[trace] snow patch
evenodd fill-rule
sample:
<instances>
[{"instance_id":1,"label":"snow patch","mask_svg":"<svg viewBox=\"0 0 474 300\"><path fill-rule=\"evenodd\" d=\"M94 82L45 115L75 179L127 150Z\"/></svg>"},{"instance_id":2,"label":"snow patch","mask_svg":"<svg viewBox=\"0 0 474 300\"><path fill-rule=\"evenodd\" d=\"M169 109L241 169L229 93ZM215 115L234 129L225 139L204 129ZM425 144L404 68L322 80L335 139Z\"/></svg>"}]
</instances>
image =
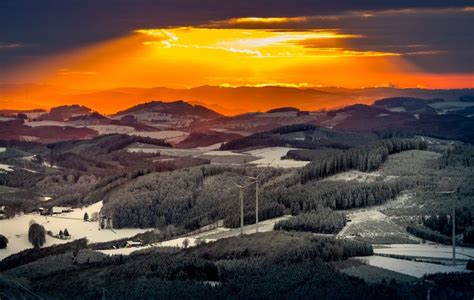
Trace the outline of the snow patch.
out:
<instances>
[{"instance_id":1,"label":"snow patch","mask_svg":"<svg viewBox=\"0 0 474 300\"><path fill-rule=\"evenodd\" d=\"M13 168L13 166L5 164L0 164L0 173L5 173L14 171Z\"/></svg>"},{"instance_id":2,"label":"snow patch","mask_svg":"<svg viewBox=\"0 0 474 300\"><path fill-rule=\"evenodd\" d=\"M420 278L427 274L440 273L465 272L471 272L465 269L465 265L451 266L436 264L412 261L408 260L391 258L378 256L368 256L366 257L357 257L355 258L369 265L389 270L408 275Z\"/></svg>"},{"instance_id":3,"label":"snow patch","mask_svg":"<svg viewBox=\"0 0 474 300\"><path fill-rule=\"evenodd\" d=\"M261 158L253 161L249 163L260 167L270 167L291 168L295 168L302 167L308 164L308 161L299 161L288 159L283 159L281 158L287 155L288 151L293 150L301 150L296 148L282 147L271 147L269 148L265 148L254 150L249 151L244 153Z\"/></svg>"},{"instance_id":4,"label":"snow patch","mask_svg":"<svg viewBox=\"0 0 474 300\"><path fill-rule=\"evenodd\" d=\"M9 241L7 249L0 249L0 260L10 255L33 247L28 240L28 234L29 222L32 220L39 224L44 226L46 231L51 231L57 234L59 230L63 230L67 228L72 237L72 240L81 238L86 237L90 243L103 242L131 237L137 234L152 230L150 229L114 229L113 231L108 229L100 230L98 222L87 222L82 219L86 211L90 217L95 212L99 212L102 207L102 202L98 202L87 207L74 209L73 212L52 216L44 216L37 214L23 214L10 219L0 220L0 232L8 238ZM46 242L43 247L70 242L71 240L62 240L46 235Z\"/></svg>"}]
</instances>

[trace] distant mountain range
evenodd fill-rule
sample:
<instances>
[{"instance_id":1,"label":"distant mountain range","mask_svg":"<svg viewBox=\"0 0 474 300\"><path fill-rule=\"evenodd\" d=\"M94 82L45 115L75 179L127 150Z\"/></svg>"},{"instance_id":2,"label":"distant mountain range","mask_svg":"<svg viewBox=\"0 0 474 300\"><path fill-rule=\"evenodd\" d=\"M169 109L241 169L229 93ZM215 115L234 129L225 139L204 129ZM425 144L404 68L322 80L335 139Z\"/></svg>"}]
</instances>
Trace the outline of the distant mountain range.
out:
<instances>
[{"instance_id":1,"label":"distant mountain range","mask_svg":"<svg viewBox=\"0 0 474 300\"><path fill-rule=\"evenodd\" d=\"M46 143L63 140L84 139L106 134L123 134L145 136L164 140L178 147L184 148L205 147L220 143L242 140L242 144L249 144L258 146L259 142L255 142L255 133L260 140L260 134L284 126L305 124L338 131L373 133L379 135L395 135L416 134L448 139L454 139L470 142L474 142L474 101L472 97L464 96L456 101L449 101L440 98L428 99L409 97L397 97L378 99L371 105L357 104L326 111L311 111L285 106L264 112L255 112L231 116L225 116L204 106L183 101L166 102L162 101L153 101L136 105L108 116L99 113L88 107L79 105L65 105L53 108L49 111L39 110L0 110L0 139L35 141ZM253 139L250 143L244 138L248 136ZM261 139L263 147L268 138ZM276 136L272 133L272 144ZM306 137L298 136L300 140Z\"/></svg>"},{"instance_id":2,"label":"distant mountain range","mask_svg":"<svg viewBox=\"0 0 474 300\"><path fill-rule=\"evenodd\" d=\"M233 87L203 86L186 89L174 89L165 87L143 88L121 88L98 91L81 91L53 86L24 84L20 85L14 85L2 84L0 88L0 108L40 108L76 104L83 105L104 114L114 114L136 105L156 99L166 102L176 101L182 99L189 103L204 106L226 116L255 111L266 111L277 108L290 106L306 111L340 108L352 104L371 104L376 100L389 97L410 97L428 99L440 98L449 101L456 101L461 97L474 96L474 89L438 90L415 88L405 89L389 87L383 87L352 89L332 87L300 88L274 86L256 87Z\"/></svg>"}]
</instances>

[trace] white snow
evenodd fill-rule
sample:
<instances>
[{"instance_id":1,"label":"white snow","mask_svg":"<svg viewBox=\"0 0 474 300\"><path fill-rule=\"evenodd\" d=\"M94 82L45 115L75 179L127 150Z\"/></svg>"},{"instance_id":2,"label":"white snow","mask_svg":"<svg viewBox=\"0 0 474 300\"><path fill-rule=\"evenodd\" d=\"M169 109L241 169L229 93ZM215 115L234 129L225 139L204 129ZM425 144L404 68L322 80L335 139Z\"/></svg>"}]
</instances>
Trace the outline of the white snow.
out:
<instances>
[{"instance_id":1,"label":"white snow","mask_svg":"<svg viewBox=\"0 0 474 300\"><path fill-rule=\"evenodd\" d=\"M16 120L15 118L7 117L0 116L0 122L4 122L9 121Z\"/></svg>"},{"instance_id":2,"label":"white snow","mask_svg":"<svg viewBox=\"0 0 474 300\"><path fill-rule=\"evenodd\" d=\"M397 176L389 175L387 176L377 171L375 172L363 172L355 170L349 170L351 171L342 172L328 177L323 180L332 181L347 181L368 182L372 182L380 180L389 181L397 178Z\"/></svg>"},{"instance_id":3,"label":"white snow","mask_svg":"<svg viewBox=\"0 0 474 300\"><path fill-rule=\"evenodd\" d=\"M38 137L34 136L27 136L21 135L20 138L21 141L34 141L39 139Z\"/></svg>"},{"instance_id":4,"label":"white snow","mask_svg":"<svg viewBox=\"0 0 474 300\"><path fill-rule=\"evenodd\" d=\"M385 245L388 247L374 248L374 253L383 254L387 254L400 255L412 257L440 258L452 258L452 247L445 245L433 244L395 244ZM456 247L456 258L461 259L467 260L474 257L474 248Z\"/></svg>"},{"instance_id":5,"label":"white snow","mask_svg":"<svg viewBox=\"0 0 474 300\"><path fill-rule=\"evenodd\" d=\"M165 130L161 131L136 131L128 134L137 136L148 137L158 139L168 139L183 138L188 137L189 133L181 131L168 130Z\"/></svg>"},{"instance_id":6,"label":"white snow","mask_svg":"<svg viewBox=\"0 0 474 300\"><path fill-rule=\"evenodd\" d=\"M240 234L240 228L234 229L222 227L219 227L208 231L187 236L177 238L159 243L137 247L103 250L98 250L103 253L110 255L128 255L133 252L140 250L156 247L177 247L182 248L184 247L183 243L186 238L188 241L188 247L193 247L197 245L199 241L204 242L210 242L225 238L237 236ZM290 216L286 215L281 217L266 220L259 223L259 232L265 232L272 231L275 223L289 218ZM244 226L243 234L252 234L256 232L255 224Z\"/></svg>"},{"instance_id":7,"label":"white snow","mask_svg":"<svg viewBox=\"0 0 474 300\"><path fill-rule=\"evenodd\" d=\"M388 108L389 111L396 112L406 112L406 109L403 107L394 107L392 108Z\"/></svg>"},{"instance_id":8,"label":"white snow","mask_svg":"<svg viewBox=\"0 0 474 300\"><path fill-rule=\"evenodd\" d=\"M62 127L67 126L67 124L63 122L53 121L46 120L42 121L31 121L25 122L25 125L33 127L44 126L58 126Z\"/></svg>"},{"instance_id":9,"label":"white snow","mask_svg":"<svg viewBox=\"0 0 474 300\"><path fill-rule=\"evenodd\" d=\"M217 144L208 145L210 146L197 147L196 149L205 150L218 150L221 146L224 143L215 143Z\"/></svg>"},{"instance_id":10,"label":"white snow","mask_svg":"<svg viewBox=\"0 0 474 300\"><path fill-rule=\"evenodd\" d=\"M268 147L270 148L265 148L254 150L249 151L244 153L261 158L250 163L262 167L266 166L285 168L295 168L302 167L308 164L308 161L299 161L288 159L281 159L291 150L301 150L296 148L282 147Z\"/></svg>"},{"instance_id":11,"label":"white snow","mask_svg":"<svg viewBox=\"0 0 474 300\"><path fill-rule=\"evenodd\" d=\"M365 257L355 257L364 263L374 266L397 272L420 278L427 274L438 273L463 272L470 272L465 269L465 265L452 266L428 263L411 261L410 260L398 259L391 258L379 256L369 256Z\"/></svg>"},{"instance_id":12,"label":"white snow","mask_svg":"<svg viewBox=\"0 0 474 300\"><path fill-rule=\"evenodd\" d=\"M247 154L239 153L231 151L219 151L215 150L217 151L211 151L203 153L203 155L218 156L248 156Z\"/></svg>"},{"instance_id":13,"label":"white snow","mask_svg":"<svg viewBox=\"0 0 474 300\"><path fill-rule=\"evenodd\" d=\"M84 208L75 209L73 212L61 214L56 216L42 216L38 214L26 214L15 217L11 219L0 220L0 233L4 235L8 238L9 242L6 249L0 249L0 260L10 255L32 247L31 243L28 240L28 234L29 222L32 220L44 226L46 231L51 230L54 234L67 228L73 239L79 239L85 237L92 243L99 242L103 242L130 237L151 229L129 229L99 230L98 222L87 222L83 221L84 212L87 212L89 216L95 212L99 212L102 206L102 202L99 202ZM46 244L43 246L48 246L68 242L71 240L63 240L54 238L46 235Z\"/></svg>"},{"instance_id":14,"label":"white snow","mask_svg":"<svg viewBox=\"0 0 474 300\"><path fill-rule=\"evenodd\" d=\"M89 125L87 127L96 131L101 135L110 134L129 134L134 132L134 128L129 126L109 125Z\"/></svg>"},{"instance_id":15,"label":"white snow","mask_svg":"<svg viewBox=\"0 0 474 300\"><path fill-rule=\"evenodd\" d=\"M0 173L12 172L13 171L13 167L10 165L4 164L0 164Z\"/></svg>"}]
</instances>

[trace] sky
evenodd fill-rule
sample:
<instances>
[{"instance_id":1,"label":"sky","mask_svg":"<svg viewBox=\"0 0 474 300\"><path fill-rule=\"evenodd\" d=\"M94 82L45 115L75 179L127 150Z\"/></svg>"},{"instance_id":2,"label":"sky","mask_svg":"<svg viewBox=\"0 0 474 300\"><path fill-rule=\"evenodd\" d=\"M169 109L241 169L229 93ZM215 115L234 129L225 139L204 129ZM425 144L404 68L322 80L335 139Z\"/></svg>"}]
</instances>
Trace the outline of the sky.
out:
<instances>
[{"instance_id":1,"label":"sky","mask_svg":"<svg viewBox=\"0 0 474 300\"><path fill-rule=\"evenodd\" d=\"M203 85L228 86L257 86L274 85L306 88L310 87L333 86L352 88L385 86L439 88L457 88L474 87L474 65L473 56L474 34L471 28L474 23L474 6L472 1L391 1L369 0L364 1L278 0L249 1L133 0L41 0L0 0L0 83L9 84L32 83L83 91L93 91L126 87L154 87L189 88Z\"/></svg>"}]
</instances>

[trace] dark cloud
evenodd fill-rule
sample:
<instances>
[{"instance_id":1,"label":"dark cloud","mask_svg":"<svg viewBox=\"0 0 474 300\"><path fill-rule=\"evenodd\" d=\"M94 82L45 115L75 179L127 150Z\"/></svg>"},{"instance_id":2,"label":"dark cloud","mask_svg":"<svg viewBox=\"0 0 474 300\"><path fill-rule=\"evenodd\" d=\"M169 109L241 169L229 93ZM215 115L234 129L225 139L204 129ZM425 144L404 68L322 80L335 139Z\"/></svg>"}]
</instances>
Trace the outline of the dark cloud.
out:
<instances>
[{"instance_id":1,"label":"dark cloud","mask_svg":"<svg viewBox=\"0 0 474 300\"><path fill-rule=\"evenodd\" d=\"M364 37L344 40L344 46L357 51L378 51L404 54L406 59L426 71L438 73L474 73L474 65L472 48L474 44L474 33L471 29L474 19L474 11L462 9L428 10L420 9L418 10L402 10L378 11L359 13L351 13L330 18L312 18L304 25L308 28L338 28L342 33L362 35ZM321 47L321 41L304 41L304 46L317 48Z\"/></svg>"},{"instance_id":2,"label":"dark cloud","mask_svg":"<svg viewBox=\"0 0 474 300\"><path fill-rule=\"evenodd\" d=\"M316 18L311 24L320 28L328 27L339 28L354 34L366 34L370 39L354 40L353 46L361 48L396 46L402 47L408 44L426 44L428 49L435 47L449 52L456 51L465 57L468 53L462 53L466 46L472 47L472 34L468 30L472 22L472 17L462 17L457 21L449 16L449 11L437 18L426 19L422 16L415 15L410 18L399 19L386 15L386 19L377 18L346 18L338 22L323 19L327 16L340 15L350 11L382 11L409 8L429 8L442 9L472 5L472 1L447 1L403 0L391 1L369 0L364 1L344 0L337 1L317 0L295 0L289 1L275 0L227 1L209 0L203 1L185 0L43 0L2 0L0 4L0 45L21 45L21 47L4 47L0 49L0 67L8 68L28 59L124 35L134 29L170 26L196 25L207 24L213 21L239 17L320 16L319 22ZM465 70L461 60L451 56L440 70L461 68ZM430 58L416 59L419 64L432 65ZM443 36L436 36L436 31Z\"/></svg>"}]
</instances>

